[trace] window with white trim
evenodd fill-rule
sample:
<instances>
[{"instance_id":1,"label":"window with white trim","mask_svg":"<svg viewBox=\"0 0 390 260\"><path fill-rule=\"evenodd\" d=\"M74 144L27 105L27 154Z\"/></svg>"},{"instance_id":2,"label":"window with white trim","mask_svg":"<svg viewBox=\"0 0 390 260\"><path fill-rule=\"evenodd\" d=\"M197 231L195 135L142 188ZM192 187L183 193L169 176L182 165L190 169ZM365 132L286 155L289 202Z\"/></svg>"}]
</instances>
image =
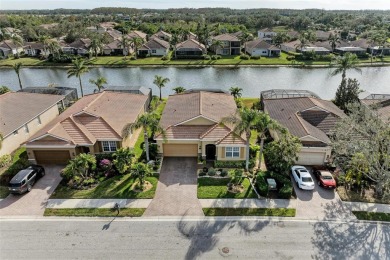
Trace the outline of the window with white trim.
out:
<instances>
[{"instance_id":1,"label":"window with white trim","mask_svg":"<svg viewBox=\"0 0 390 260\"><path fill-rule=\"evenodd\" d=\"M239 158L240 156L240 147L226 147L225 154L226 157L229 158Z\"/></svg>"},{"instance_id":2,"label":"window with white trim","mask_svg":"<svg viewBox=\"0 0 390 260\"><path fill-rule=\"evenodd\" d=\"M104 153L105 152L115 152L117 149L117 142L115 141L102 141L102 145Z\"/></svg>"},{"instance_id":3,"label":"window with white trim","mask_svg":"<svg viewBox=\"0 0 390 260\"><path fill-rule=\"evenodd\" d=\"M157 52L154 48L152 51L153 54L157 53Z\"/></svg>"}]
</instances>

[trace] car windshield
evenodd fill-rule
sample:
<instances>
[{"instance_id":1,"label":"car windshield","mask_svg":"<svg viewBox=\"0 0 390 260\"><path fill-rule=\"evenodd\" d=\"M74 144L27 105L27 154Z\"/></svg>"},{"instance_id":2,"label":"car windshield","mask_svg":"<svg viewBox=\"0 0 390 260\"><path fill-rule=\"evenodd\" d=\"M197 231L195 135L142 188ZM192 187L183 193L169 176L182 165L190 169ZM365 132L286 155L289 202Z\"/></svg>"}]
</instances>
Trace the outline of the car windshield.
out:
<instances>
[{"instance_id":1,"label":"car windshield","mask_svg":"<svg viewBox=\"0 0 390 260\"><path fill-rule=\"evenodd\" d=\"M9 183L9 187L13 188L17 188L21 186L21 183Z\"/></svg>"},{"instance_id":2,"label":"car windshield","mask_svg":"<svg viewBox=\"0 0 390 260\"><path fill-rule=\"evenodd\" d=\"M302 177L302 182L312 182L312 178L310 177Z\"/></svg>"},{"instance_id":3,"label":"car windshield","mask_svg":"<svg viewBox=\"0 0 390 260\"><path fill-rule=\"evenodd\" d=\"M327 180L332 180L332 177L330 176L322 176L322 179Z\"/></svg>"}]
</instances>

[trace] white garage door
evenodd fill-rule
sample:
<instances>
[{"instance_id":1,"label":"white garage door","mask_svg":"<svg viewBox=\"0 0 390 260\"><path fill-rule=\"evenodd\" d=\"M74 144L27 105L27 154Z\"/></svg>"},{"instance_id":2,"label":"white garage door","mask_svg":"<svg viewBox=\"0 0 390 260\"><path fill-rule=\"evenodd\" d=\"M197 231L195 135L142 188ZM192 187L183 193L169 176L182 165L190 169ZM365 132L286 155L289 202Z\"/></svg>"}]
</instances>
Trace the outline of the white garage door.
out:
<instances>
[{"instance_id":1,"label":"white garage door","mask_svg":"<svg viewBox=\"0 0 390 260\"><path fill-rule=\"evenodd\" d=\"M326 153L324 152L310 152L312 153L306 152L301 152L299 155L299 160L298 158L297 164L304 165L320 165L324 164L325 157Z\"/></svg>"}]
</instances>

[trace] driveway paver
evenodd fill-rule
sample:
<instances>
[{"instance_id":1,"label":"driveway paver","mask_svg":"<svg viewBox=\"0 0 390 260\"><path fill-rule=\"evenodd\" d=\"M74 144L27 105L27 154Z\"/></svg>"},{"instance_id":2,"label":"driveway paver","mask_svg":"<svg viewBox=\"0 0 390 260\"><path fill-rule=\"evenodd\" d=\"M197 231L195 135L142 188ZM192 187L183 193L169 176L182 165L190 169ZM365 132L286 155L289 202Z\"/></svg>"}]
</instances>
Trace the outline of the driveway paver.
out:
<instances>
[{"instance_id":1,"label":"driveway paver","mask_svg":"<svg viewBox=\"0 0 390 260\"><path fill-rule=\"evenodd\" d=\"M163 163L155 196L149 206L145 211L144 216L204 216L201 205L197 197L197 158L164 158Z\"/></svg>"},{"instance_id":2,"label":"driveway paver","mask_svg":"<svg viewBox=\"0 0 390 260\"><path fill-rule=\"evenodd\" d=\"M15 195L11 194L6 198L0 201L0 216L43 216L46 204L50 196L61 181L60 172L63 166L44 166L46 172L45 176L37 181L30 192L26 193L22 195Z\"/></svg>"},{"instance_id":3,"label":"driveway paver","mask_svg":"<svg viewBox=\"0 0 390 260\"><path fill-rule=\"evenodd\" d=\"M335 190L331 190L325 189L319 186L315 177L310 169L309 170L315 183L315 189L311 191L307 190L303 190L299 189L295 181L291 175L291 179L297 196L296 211L296 218L315 219L321 220L332 219L356 219L356 217L347 209L343 203Z\"/></svg>"}]
</instances>

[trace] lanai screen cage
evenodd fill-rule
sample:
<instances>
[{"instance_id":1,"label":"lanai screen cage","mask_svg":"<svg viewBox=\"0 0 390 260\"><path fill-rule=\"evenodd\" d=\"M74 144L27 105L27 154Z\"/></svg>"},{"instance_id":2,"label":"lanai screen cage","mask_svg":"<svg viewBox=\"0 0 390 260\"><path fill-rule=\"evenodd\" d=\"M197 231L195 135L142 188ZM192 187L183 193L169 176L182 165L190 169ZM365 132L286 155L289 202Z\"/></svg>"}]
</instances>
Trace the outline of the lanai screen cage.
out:
<instances>
[{"instance_id":1,"label":"lanai screen cage","mask_svg":"<svg viewBox=\"0 0 390 260\"><path fill-rule=\"evenodd\" d=\"M274 99L287 98L306 97L320 98L319 96L312 92L307 90L302 90L282 89L271 89L273 90L262 91L260 94L260 98L261 100L266 99Z\"/></svg>"}]
</instances>

